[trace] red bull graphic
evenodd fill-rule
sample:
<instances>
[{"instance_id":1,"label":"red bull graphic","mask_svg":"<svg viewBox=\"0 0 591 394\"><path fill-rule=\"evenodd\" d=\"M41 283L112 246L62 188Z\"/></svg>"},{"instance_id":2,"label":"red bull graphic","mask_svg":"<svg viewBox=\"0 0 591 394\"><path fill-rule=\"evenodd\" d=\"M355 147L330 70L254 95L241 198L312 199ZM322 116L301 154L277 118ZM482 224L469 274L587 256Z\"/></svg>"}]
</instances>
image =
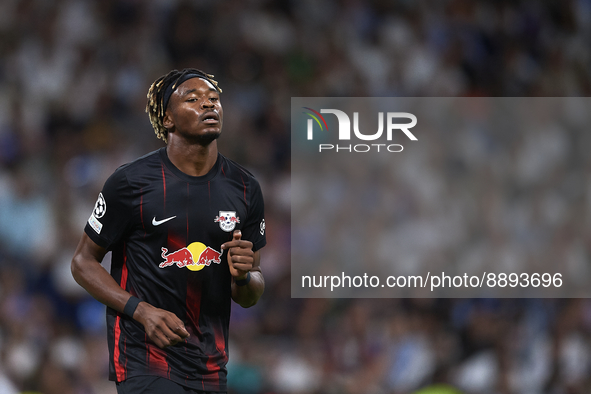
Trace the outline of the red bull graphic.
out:
<instances>
[{"instance_id":1,"label":"red bull graphic","mask_svg":"<svg viewBox=\"0 0 591 394\"><path fill-rule=\"evenodd\" d=\"M219 252L214 249L199 242L194 242L189 245L176 251L169 253L167 248L162 247L162 258L165 260L159 264L159 268L165 268L176 264L178 268L182 268L186 267L191 270L196 271L203 269L205 266L209 266L213 263L220 264L222 252Z\"/></svg>"}]
</instances>

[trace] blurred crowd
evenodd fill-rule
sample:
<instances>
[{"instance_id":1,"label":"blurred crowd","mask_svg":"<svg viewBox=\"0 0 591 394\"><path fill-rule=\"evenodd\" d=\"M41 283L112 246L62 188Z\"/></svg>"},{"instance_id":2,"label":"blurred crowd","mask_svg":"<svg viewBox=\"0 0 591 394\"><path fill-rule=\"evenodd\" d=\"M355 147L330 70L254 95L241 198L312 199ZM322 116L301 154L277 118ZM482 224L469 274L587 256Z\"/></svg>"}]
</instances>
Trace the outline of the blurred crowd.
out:
<instances>
[{"instance_id":1,"label":"blurred crowd","mask_svg":"<svg viewBox=\"0 0 591 394\"><path fill-rule=\"evenodd\" d=\"M160 147L144 111L147 90L152 81L172 68L195 67L214 74L223 90L224 128L219 151L252 170L260 181L265 196L268 245L262 251L262 265L267 290L258 305L248 310L233 307L230 340L229 384L232 393L407 393L437 383L453 385L467 393L585 393L591 385L591 303L587 300L547 300L426 299L356 300L290 299L291 204L289 107L291 97L316 96L588 96L591 92L591 0L497 1L447 0L443 1L263 0L206 2L201 0L3 0L0 4L0 393L36 391L48 394L114 394L114 384L106 380L108 367L104 307L86 294L71 278L69 263L102 184L117 166ZM586 184L575 186L575 208L565 207L557 217L588 226L589 200ZM574 181L589 182L589 160L573 163L559 151L559 158L569 165L556 174L556 182L578 169ZM578 238L575 258L589 263L589 238ZM464 172L433 173L443 179L459 175L467 183L482 172ZM524 163L524 180L543 183L544 172L530 172ZM559 235L569 243L580 229L568 227ZM475 195L487 195L486 182L472 182ZM529 149L536 158L540 143L533 134ZM482 158L466 157L461 160L487 167ZM548 141L550 154L555 154L556 141ZM574 142L583 154L585 138ZM433 154L446 157L444 144Z\"/></svg>"}]
</instances>

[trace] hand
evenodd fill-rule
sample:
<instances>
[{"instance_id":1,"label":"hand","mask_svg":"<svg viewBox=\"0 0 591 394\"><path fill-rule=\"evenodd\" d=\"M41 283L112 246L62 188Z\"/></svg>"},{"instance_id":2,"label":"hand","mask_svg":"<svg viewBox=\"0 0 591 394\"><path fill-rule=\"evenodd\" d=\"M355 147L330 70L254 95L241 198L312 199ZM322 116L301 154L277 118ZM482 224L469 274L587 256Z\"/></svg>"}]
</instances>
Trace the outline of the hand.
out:
<instances>
[{"instance_id":1,"label":"hand","mask_svg":"<svg viewBox=\"0 0 591 394\"><path fill-rule=\"evenodd\" d=\"M253 268L254 260L254 253L252 250L253 245L251 241L241 240L241 230L234 230L232 241L226 242L221 247L222 250L228 249L227 259L231 275L237 280L246 278L248 272Z\"/></svg>"},{"instance_id":2,"label":"hand","mask_svg":"<svg viewBox=\"0 0 591 394\"><path fill-rule=\"evenodd\" d=\"M148 336L158 347L163 348L174 345L179 342L190 336L181 320L173 313L153 306L145 302L140 302L136 310L133 315L133 318L142 324Z\"/></svg>"}]
</instances>

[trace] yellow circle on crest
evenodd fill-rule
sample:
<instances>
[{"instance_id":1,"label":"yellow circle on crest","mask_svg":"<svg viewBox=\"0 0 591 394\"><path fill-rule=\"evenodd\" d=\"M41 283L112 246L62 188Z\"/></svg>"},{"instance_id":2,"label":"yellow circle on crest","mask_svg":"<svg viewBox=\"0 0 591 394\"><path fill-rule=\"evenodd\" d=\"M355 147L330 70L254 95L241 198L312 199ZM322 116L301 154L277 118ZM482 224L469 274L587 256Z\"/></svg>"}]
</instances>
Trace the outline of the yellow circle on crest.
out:
<instances>
[{"instance_id":1,"label":"yellow circle on crest","mask_svg":"<svg viewBox=\"0 0 591 394\"><path fill-rule=\"evenodd\" d=\"M187 246L187 248L191 253L193 258L194 264L192 265L187 265L187 269L194 271L198 271L204 268L206 266L204 265L198 265L199 258L202 252L206 249L206 245L200 242L194 242Z\"/></svg>"}]
</instances>

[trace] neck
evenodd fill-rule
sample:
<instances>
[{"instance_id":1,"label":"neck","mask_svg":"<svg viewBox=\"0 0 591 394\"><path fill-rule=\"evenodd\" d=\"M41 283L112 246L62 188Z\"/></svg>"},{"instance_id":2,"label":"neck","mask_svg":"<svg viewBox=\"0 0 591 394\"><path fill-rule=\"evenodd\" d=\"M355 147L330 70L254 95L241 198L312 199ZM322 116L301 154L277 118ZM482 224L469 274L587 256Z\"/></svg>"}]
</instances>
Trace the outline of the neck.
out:
<instances>
[{"instance_id":1,"label":"neck","mask_svg":"<svg viewBox=\"0 0 591 394\"><path fill-rule=\"evenodd\" d=\"M218 152L217 147L217 141L213 141L207 145L189 144L182 144L174 138L169 139L167 146L167 154L170 160L179 170L188 175L193 176L202 176L207 174L215 164Z\"/></svg>"}]
</instances>

